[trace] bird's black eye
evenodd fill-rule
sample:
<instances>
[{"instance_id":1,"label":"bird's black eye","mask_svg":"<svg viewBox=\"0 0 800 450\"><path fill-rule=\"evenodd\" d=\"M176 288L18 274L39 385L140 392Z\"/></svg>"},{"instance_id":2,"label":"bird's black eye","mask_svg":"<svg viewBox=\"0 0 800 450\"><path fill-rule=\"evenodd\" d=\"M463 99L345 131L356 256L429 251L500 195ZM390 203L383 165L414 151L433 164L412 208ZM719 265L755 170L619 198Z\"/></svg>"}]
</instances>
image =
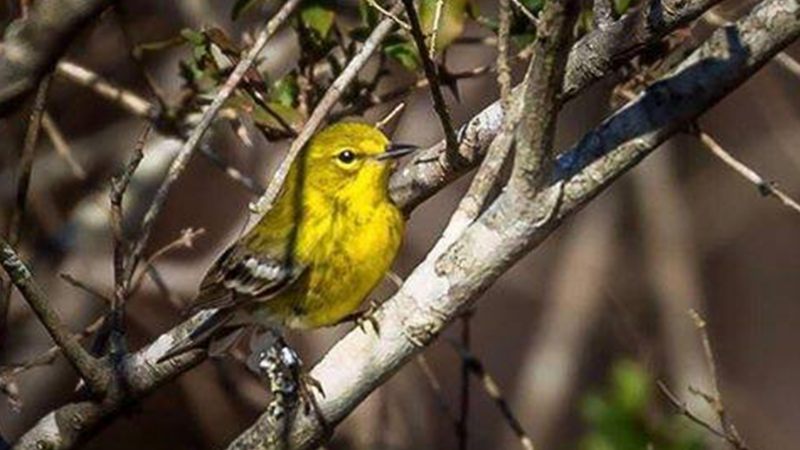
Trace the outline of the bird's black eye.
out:
<instances>
[{"instance_id":1,"label":"bird's black eye","mask_svg":"<svg viewBox=\"0 0 800 450\"><path fill-rule=\"evenodd\" d=\"M337 156L340 161L346 164L352 163L355 160L356 156L351 150L343 150Z\"/></svg>"}]
</instances>

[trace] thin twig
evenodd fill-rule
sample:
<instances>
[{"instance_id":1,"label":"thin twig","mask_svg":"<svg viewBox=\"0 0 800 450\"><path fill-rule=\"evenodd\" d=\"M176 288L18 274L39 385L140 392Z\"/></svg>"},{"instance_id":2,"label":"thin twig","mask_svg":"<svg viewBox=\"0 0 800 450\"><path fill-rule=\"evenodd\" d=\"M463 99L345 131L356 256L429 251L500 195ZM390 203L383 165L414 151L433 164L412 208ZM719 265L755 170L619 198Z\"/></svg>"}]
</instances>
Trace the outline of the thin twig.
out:
<instances>
[{"instance_id":1,"label":"thin twig","mask_svg":"<svg viewBox=\"0 0 800 450\"><path fill-rule=\"evenodd\" d=\"M391 111L378 121L376 122L375 127L379 129L383 129L401 113L406 106L406 102L401 102L396 105Z\"/></svg>"},{"instance_id":2,"label":"thin twig","mask_svg":"<svg viewBox=\"0 0 800 450\"><path fill-rule=\"evenodd\" d=\"M679 413L698 425L705 429L717 437L729 443L739 450L745 450L732 443L728 435L707 422L692 412L685 403L680 400L676 394L669 389L665 383L659 380L657 384L660 389L670 403L677 409Z\"/></svg>"},{"instance_id":3,"label":"thin twig","mask_svg":"<svg viewBox=\"0 0 800 450\"><path fill-rule=\"evenodd\" d=\"M431 33L430 40L430 47L428 52L431 58L434 58L436 51L436 42L438 38L439 28L441 25L442 14L445 1L443 0L437 0Z\"/></svg>"},{"instance_id":4,"label":"thin twig","mask_svg":"<svg viewBox=\"0 0 800 450\"><path fill-rule=\"evenodd\" d=\"M697 390L690 388L695 394L702 396L715 411L719 419L720 424L725 432L733 442L734 447L738 450L749 450L749 448L740 435L736 427L729 419L723 402L719 384L717 366L707 329L705 320L695 311L691 309L690 313L701 336L707 362L712 381L712 387L713 391L711 395L701 393Z\"/></svg>"},{"instance_id":5,"label":"thin twig","mask_svg":"<svg viewBox=\"0 0 800 450\"><path fill-rule=\"evenodd\" d=\"M45 111L42 117L42 126L57 153L68 165L77 179L82 180L87 177L86 171L76 159L72 150L56 123L49 113Z\"/></svg>"},{"instance_id":6,"label":"thin twig","mask_svg":"<svg viewBox=\"0 0 800 450\"><path fill-rule=\"evenodd\" d=\"M402 0L411 26L411 33L419 52L425 74L428 80L434 108L439 117L444 134L448 152L451 154L456 154L458 150L458 141L447 104L442 93L439 77L436 66L427 50L424 34L422 30L418 14L415 8L413 0Z\"/></svg>"},{"instance_id":7,"label":"thin twig","mask_svg":"<svg viewBox=\"0 0 800 450\"><path fill-rule=\"evenodd\" d=\"M368 5L372 7L378 11L378 12L392 20L400 27L405 30L409 30L411 29L410 25L406 23L401 19L395 13L384 8L378 4L376 0L367 0Z\"/></svg>"},{"instance_id":8,"label":"thin twig","mask_svg":"<svg viewBox=\"0 0 800 450\"><path fill-rule=\"evenodd\" d=\"M524 449L529 450L534 450L534 445L532 440L512 411L509 404L495 380L486 370L480 359L473 354L467 349L454 340L446 340L462 359L469 371L477 377L481 382L485 391L493 401L511 429L519 439Z\"/></svg>"},{"instance_id":9,"label":"thin twig","mask_svg":"<svg viewBox=\"0 0 800 450\"><path fill-rule=\"evenodd\" d=\"M519 0L511 0L514 6L516 6L519 11L524 15L538 28L539 23L539 19Z\"/></svg>"},{"instance_id":10,"label":"thin twig","mask_svg":"<svg viewBox=\"0 0 800 450\"><path fill-rule=\"evenodd\" d=\"M186 124L177 124L156 105L135 93L115 85L89 69L70 62L61 62L57 67L57 74L68 80L85 87L101 97L106 99L129 113L147 120L154 124L163 133L174 136L183 141L185 137L179 132ZM260 184L225 162L213 149L201 143L200 150L203 155L230 178L254 194L259 195L263 194L264 190Z\"/></svg>"},{"instance_id":11,"label":"thin twig","mask_svg":"<svg viewBox=\"0 0 800 450\"><path fill-rule=\"evenodd\" d=\"M123 329L124 304L128 296L129 288L134 266L133 256L130 252L130 243L124 233L124 222L123 203L125 194L136 170L144 157L144 148L152 126L147 125L138 138L129 160L121 174L113 178L109 195L111 216L110 221L113 238L114 297L111 307L114 323L113 327L119 334L124 334Z\"/></svg>"},{"instance_id":12,"label":"thin twig","mask_svg":"<svg viewBox=\"0 0 800 450\"><path fill-rule=\"evenodd\" d=\"M680 401L677 397L663 382L659 381L658 386L670 402L678 409L681 414L729 444L736 450L750 450L749 446L743 440L734 424L728 419L719 387L719 382L716 362L707 329L706 322L695 310L690 310L689 313L700 335L703 346L711 380L712 393L709 394L689 386L689 391L705 400L714 410L719 421L721 429L715 427L695 414L685 403Z\"/></svg>"},{"instance_id":13,"label":"thin twig","mask_svg":"<svg viewBox=\"0 0 800 450\"><path fill-rule=\"evenodd\" d=\"M452 425L455 432L458 433L460 425L459 420L448 403L443 389L441 383L435 374L427 361L427 358L421 353L415 360L427 383L434 395L434 397L439 408Z\"/></svg>"},{"instance_id":14,"label":"thin twig","mask_svg":"<svg viewBox=\"0 0 800 450\"><path fill-rule=\"evenodd\" d=\"M146 274L151 274L151 269L157 260L170 253L180 249L189 249L193 248L195 240L205 233L205 229L197 229L187 228L181 231L181 235L176 239L152 254L143 265L143 269L134 279L129 290L131 294L137 292L141 285Z\"/></svg>"},{"instance_id":15,"label":"thin twig","mask_svg":"<svg viewBox=\"0 0 800 450\"><path fill-rule=\"evenodd\" d=\"M724 163L756 186L760 194L764 196L772 196L794 211L800 214L800 204L783 191L777 187L775 183L765 179L725 150L717 141L707 133L702 131L698 131L697 136L702 144Z\"/></svg>"},{"instance_id":16,"label":"thin twig","mask_svg":"<svg viewBox=\"0 0 800 450\"><path fill-rule=\"evenodd\" d=\"M19 408L22 404L21 400L18 395L18 390L16 387L16 379L22 374L32 369L52 364L62 352L62 347L54 344L53 346L24 362L7 366L0 368L0 392L8 396L13 406ZM75 339L83 339L91 335L100 329L104 321L105 317L99 317L77 335Z\"/></svg>"},{"instance_id":17,"label":"thin twig","mask_svg":"<svg viewBox=\"0 0 800 450\"><path fill-rule=\"evenodd\" d=\"M96 73L72 62L64 60L58 63L55 74L79 85L87 87L100 96L105 98L136 116L153 119L157 116L157 107L144 98L133 92L114 85Z\"/></svg>"},{"instance_id":18,"label":"thin twig","mask_svg":"<svg viewBox=\"0 0 800 450\"><path fill-rule=\"evenodd\" d=\"M16 194L15 202L11 211L5 234L10 246L15 246L19 243L27 204L28 193L33 169L34 155L46 103L51 77L47 74L40 83L34 100L22 149L17 167ZM11 284L0 279L0 346L5 340L8 312L11 296Z\"/></svg>"},{"instance_id":19,"label":"thin twig","mask_svg":"<svg viewBox=\"0 0 800 450\"><path fill-rule=\"evenodd\" d=\"M61 273L63 274L59 274L60 278L69 284L78 289L102 301L109 306L113 301L111 297L99 291L98 289L91 286L84 282L77 279L71 275L66 273Z\"/></svg>"},{"instance_id":20,"label":"thin twig","mask_svg":"<svg viewBox=\"0 0 800 450\"><path fill-rule=\"evenodd\" d=\"M456 430L457 448L461 450L466 450L468 446L469 434L469 429L468 424L470 404L470 387L471 387L469 375L472 370L471 363L466 358L462 358L461 368L458 425ZM461 340L460 345L466 353L469 351L471 338L471 326L470 328L471 313L469 312L461 318Z\"/></svg>"}]
</instances>

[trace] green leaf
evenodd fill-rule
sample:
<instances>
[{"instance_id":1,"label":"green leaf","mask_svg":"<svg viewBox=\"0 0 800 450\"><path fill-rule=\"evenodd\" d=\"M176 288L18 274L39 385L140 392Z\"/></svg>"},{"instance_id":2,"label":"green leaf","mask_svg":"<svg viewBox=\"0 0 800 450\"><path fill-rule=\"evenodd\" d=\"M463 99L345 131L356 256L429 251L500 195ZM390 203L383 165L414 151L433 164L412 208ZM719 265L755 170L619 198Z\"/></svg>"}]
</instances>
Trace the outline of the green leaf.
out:
<instances>
[{"instance_id":1,"label":"green leaf","mask_svg":"<svg viewBox=\"0 0 800 450\"><path fill-rule=\"evenodd\" d=\"M305 3L300 12L300 18L304 27L314 33L316 38L319 42L323 42L327 40L335 21L335 13L333 9L333 1L327 0L317 0Z\"/></svg>"},{"instance_id":2,"label":"green leaf","mask_svg":"<svg viewBox=\"0 0 800 450\"><path fill-rule=\"evenodd\" d=\"M411 71L416 71L421 65L420 57L416 46L410 41L398 35L391 35L385 40L383 48L385 54L400 64L405 68Z\"/></svg>"},{"instance_id":3,"label":"green leaf","mask_svg":"<svg viewBox=\"0 0 800 450\"><path fill-rule=\"evenodd\" d=\"M465 25L465 21L468 16L467 12L468 0L444 0L442 8L440 20L436 32L436 49L440 51L444 49L463 33ZM435 24L437 4L440 0L422 0L420 4L420 20L424 33L429 36L433 33Z\"/></svg>"},{"instance_id":4,"label":"green leaf","mask_svg":"<svg viewBox=\"0 0 800 450\"><path fill-rule=\"evenodd\" d=\"M620 16L626 13L629 9L632 4L632 0L614 0L614 5L615 13Z\"/></svg>"},{"instance_id":5,"label":"green leaf","mask_svg":"<svg viewBox=\"0 0 800 450\"><path fill-rule=\"evenodd\" d=\"M270 92L270 97L274 103L290 108L296 108L298 96L300 91L296 76L292 74L290 74L277 81L273 86Z\"/></svg>"},{"instance_id":6,"label":"green leaf","mask_svg":"<svg viewBox=\"0 0 800 450\"><path fill-rule=\"evenodd\" d=\"M532 13L537 14L543 9L546 0L521 0L522 5Z\"/></svg>"},{"instance_id":7,"label":"green leaf","mask_svg":"<svg viewBox=\"0 0 800 450\"><path fill-rule=\"evenodd\" d=\"M654 413L653 390L653 382L649 374L640 364L623 360L615 363L612 367L609 382L602 392L589 394L584 397L581 403L581 414L586 424L586 434L582 436L577 446L577 450L640 450L651 448L661 450L705 450L706 448L696 429L689 428L689 423L681 417Z\"/></svg>"},{"instance_id":8,"label":"green leaf","mask_svg":"<svg viewBox=\"0 0 800 450\"><path fill-rule=\"evenodd\" d=\"M614 366L612 375L613 381L615 399L621 407L630 412L635 413L644 410L649 400L652 387L649 379L641 366L635 363L628 361L623 361Z\"/></svg>"}]
</instances>

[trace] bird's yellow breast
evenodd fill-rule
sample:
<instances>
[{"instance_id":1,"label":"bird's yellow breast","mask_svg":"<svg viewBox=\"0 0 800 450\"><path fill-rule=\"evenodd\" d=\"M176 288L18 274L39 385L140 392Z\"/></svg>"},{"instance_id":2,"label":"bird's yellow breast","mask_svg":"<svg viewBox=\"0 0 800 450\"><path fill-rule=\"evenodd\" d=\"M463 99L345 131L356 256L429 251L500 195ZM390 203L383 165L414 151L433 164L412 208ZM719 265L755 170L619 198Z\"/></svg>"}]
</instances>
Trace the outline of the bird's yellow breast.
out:
<instances>
[{"instance_id":1,"label":"bird's yellow breast","mask_svg":"<svg viewBox=\"0 0 800 450\"><path fill-rule=\"evenodd\" d=\"M392 264L400 248L404 225L403 216L385 194L371 200L360 196L359 201L334 201L311 194L306 197L303 216L297 234L296 253L297 262L307 267L301 278L285 291L266 302L259 313L267 316L265 321L278 321L290 328L315 328L335 324L348 315L355 312L374 288L378 285Z\"/></svg>"}]
</instances>

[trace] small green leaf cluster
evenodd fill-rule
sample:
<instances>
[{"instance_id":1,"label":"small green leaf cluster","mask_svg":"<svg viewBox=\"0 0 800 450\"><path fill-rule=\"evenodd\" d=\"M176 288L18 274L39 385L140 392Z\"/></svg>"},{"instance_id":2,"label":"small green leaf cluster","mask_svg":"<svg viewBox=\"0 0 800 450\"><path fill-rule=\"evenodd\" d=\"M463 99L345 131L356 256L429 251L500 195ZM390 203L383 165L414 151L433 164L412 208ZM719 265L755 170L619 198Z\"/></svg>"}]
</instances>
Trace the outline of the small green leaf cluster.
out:
<instances>
[{"instance_id":1,"label":"small green leaf cluster","mask_svg":"<svg viewBox=\"0 0 800 450\"><path fill-rule=\"evenodd\" d=\"M613 365L608 383L600 392L587 395L582 400L581 413L587 429L578 446L579 450L705 450L706 446L698 429L682 416L659 414L654 396L654 384L652 379L640 364L622 359Z\"/></svg>"}]
</instances>

